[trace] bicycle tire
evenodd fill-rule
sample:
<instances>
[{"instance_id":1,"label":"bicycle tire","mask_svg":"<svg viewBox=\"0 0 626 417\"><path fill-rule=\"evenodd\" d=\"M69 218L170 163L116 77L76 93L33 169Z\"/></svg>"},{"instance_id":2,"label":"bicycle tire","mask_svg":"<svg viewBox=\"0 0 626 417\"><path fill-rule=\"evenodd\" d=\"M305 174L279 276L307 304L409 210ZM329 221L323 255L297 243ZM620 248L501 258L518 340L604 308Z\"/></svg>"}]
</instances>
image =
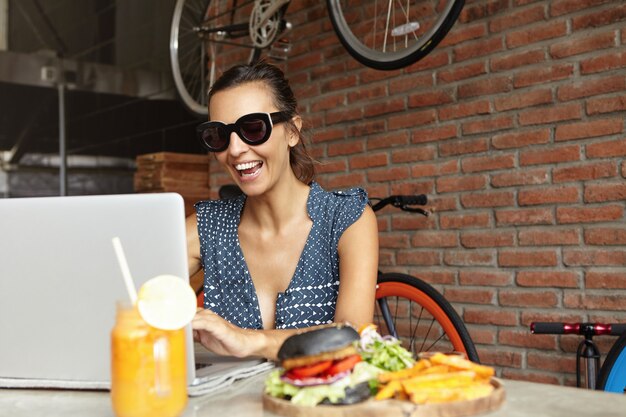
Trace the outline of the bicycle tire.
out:
<instances>
[{"instance_id":1,"label":"bicycle tire","mask_svg":"<svg viewBox=\"0 0 626 417\"><path fill-rule=\"evenodd\" d=\"M377 300L374 321L382 335L389 334L391 325L399 330L398 334L399 338L408 349L417 357L420 352L437 351L450 352L455 351L464 353L471 361L479 363L479 357L470 335L462 320L449 302L435 289L429 284L413 276L400 273L386 273L380 275L377 282L376 299ZM388 323L384 320L381 310L380 301L383 297L392 305L393 313L393 323Z\"/></svg>"},{"instance_id":2,"label":"bicycle tire","mask_svg":"<svg viewBox=\"0 0 626 417\"><path fill-rule=\"evenodd\" d=\"M207 95L212 83L228 68L237 64L250 64L259 59L262 49L254 47L250 37L248 27L251 7L253 2L249 1L230 7L230 2L205 0L177 0L174 9L170 33L170 62L174 84L180 99L184 105L191 113L200 118L206 118L208 114Z\"/></svg>"},{"instance_id":3,"label":"bicycle tire","mask_svg":"<svg viewBox=\"0 0 626 417\"><path fill-rule=\"evenodd\" d=\"M464 5L465 0L446 0L441 8L439 0L420 0L418 7L414 1L407 1L406 11L402 5L391 7L401 2L389 0L384 25L380 32L369 33L370 27L376 28L378 21L378 8L361 2L357 8L349 0L327 0L327 6L333 27L341 43L351 56L364 65L379 70L394 70L402 68L417 62L433 50L446 35L455 23ZM402 37L405 46L399 50L396 42L393 43L394 51L387 51L387 38ZM390 11L394 11L394 20L396 8L399 14L404 14L405 22L389 28L389 24L392 17ZM382 37L380 48L374 43ZM396 35L391 34L395 29ZM370 17L373 11L374 17Z\"/></svg>"},{"instance_id":4,"label":"bicycle tire","mask_svg":"<svg viewBox=\"0 0 626 417\"><path fill-rule=\"evenodd\" d=\"M612 346L599 372L597 384L597 389L609 392L613 392L622 394L626 393L626 333L623 333Z\"/></svg>"}]
</instances>

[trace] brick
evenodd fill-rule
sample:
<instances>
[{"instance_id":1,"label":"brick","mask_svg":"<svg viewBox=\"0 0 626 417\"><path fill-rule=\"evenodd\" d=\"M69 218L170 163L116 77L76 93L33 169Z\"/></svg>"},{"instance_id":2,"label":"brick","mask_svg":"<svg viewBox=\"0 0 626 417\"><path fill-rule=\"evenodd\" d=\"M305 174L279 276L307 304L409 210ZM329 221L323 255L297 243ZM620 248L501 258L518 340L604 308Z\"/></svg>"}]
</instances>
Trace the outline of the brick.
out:
<instances>
[{"instance_id":1,"label":"brick","mask_svg":"<svg viewBox=\"0 0 626 417\"><path fill-rule=\"evenodd\" d=\"M385 123L384 120L376 120L372 121L362 120L357 123L352 123L347 127L348 131L348 137L352 138L384 132L386 131Z\"/></svg>"},{"instance_id":2,"label":"brick","mask_svg":"<svg viewBox=\"0 0 626 417\"><path fill-rule=\"evenodd\" d=\"M418 89L422 89L426 87L432 87L434 83L433 76L430 74L413 74L406 77L399 77L389 80L389 94L392 95L400 94L412 91Z\"/></svg>"},{"instance_id":3,"label":"brick","mask_svg":"<svg viewBox=\"0 0 626 417\"><path fill-rule=\"evenodd\" d=\"M616 289L626 289L626 272L622 271L587 271L585 275L585 288L594 289L607 289L611 290Z\"/></svg>"},{"instance_id":4,"label":"brick","mask_svg":"<svg viewBox=\"0 0 626 417\"><path fill-rule=\"evenodd\" d=\"M489 28L490 32L499 32L511 29L512 28L520 26L525 26L529 24L544 20L546 16L545 10L543 5L537 5L532 7L526 8L502 15L489 20Z\"/></svg>"},{"instance_id":5,"label":"brick","mask_svg":"<svg viewBox=\"0 0 626 417\"><path fill-rule=\"evenodd\" d=\"M342 94L329 95L323 96L313 100L311 104L311 111L315 112L328 109L333 108L346 104L346 98L345 94L341 93Z\"/></svg>"},{"instance_id":6,"label":"brick","mask_svg":"<svg viewBox=\"0 0 626 417\"><path fill-rule=\"evenodd\" d=\"M362 118L362 108L341 108L337 110L330 110L326 115L325 119L328 126L333 124L352 121L357 120Z\"/></svg>"},{"instance_id":7,"label":"brick","mask_svg":"<svg viewBox=\"0 0 626 417\"><path fill-rule=\"evenodd\" d=\"M454 284L455 280L455 274L448 271L440 271L426 270L421 268L419 269L411 269L407 272L414 276L418 276L419 278L431 284Z\"/></svg>"},{"instance_id":8,"label":"brick","mask_svg":"<svg viewBox=\"0 0 626 417\"><path fill-rule=\"evenodd\" d=\"M498 210L495 212L496 224L498 227L505 226L512 226L549 224L553 224L554 220L554 217L551 210L547 208L538 208L536 209L526 209L504 210Z\"/></svg>"},{"instance_id":9,"label":"brick","mask_svg":"<svg viewBox=\"0 0 626 417\"><path fill-rule=\"evenodd\" d=\"M565 312L561 309L544 311L534 310L528 310L522 311L520 320L523 326L530 327L531 322L578 322L583 320L584 318L581 313L575 314L578 312ZM533 338L543 336L541 335L533 335Z\"/></svg>"},{"instance_id":10,"label":"brick","mask_svg":"<svg viewBox=\"0 0 626 417\"><path fill-rule=\"evenodd\" d=\"M496 149L501 149L520 148L527 147L531 145L542 144L547 144L550 140L550 129L539 129L541 130L524 131L498 134L493 136L491 142L492 146Z\"/></svg>"},{"instance_id":11,"label":"brick","mask_svg":"<svg viewBox=\"0 0 626 417\"><path fill-rule=\"evenodd\" d=\"M462 124L462 130L463 134L475 134L495 131L500 130L508 129L513 127L513 118L510 116L503 116L501 117L494 117L484 118L480 120L468 122Z\"/></svg>"},{"instance_id":12,"label":"brick","mask_svg":"<svg viewBox=\"0 0 626 417\"><path fill-rule=\"evenodd\" d=\"M346 138L346 133L344 127L335 127L337 128L329 127L331 128L320 129L316 129L313 134L314 142L316 143L337 140Z\"/></svg>"},{"instance_id":13,"label":"brick","mask_svg":"<svg viewBox=\"0 0 626 417\"><path fill-rule=\"evenodd\" d=\"M493 174L491 177L491 186L497 188L524 185L532 185L545 184L548 180L548 170L543 168L539 169L527 169L503 173Z\"/></svg>"},{"instance_id":14,"label":"brick","mask_svg":"<svg viewBox=\"0 0 626 417\"><path fill-rule=\"evenodd\" d=\"M552 44L549 48L549 52L552 57L556 59L560 59L588 52L597 51L615 46L615 33L612 31L608 31L603 33L589 35L587 32L580 36L569 36L566 40Z\"/></svg>"},{"instance_id":15,"label":"brick","mask_svg":"<svg viewBox=\"0 0 626 417\"><path fill-rule=\"evenodd\" d=\"M355 75L349 74L351 75L346 75L337 77L325 82L321 84L321 92L335 91L348 88L358 86L358 80Z\"/></svg>"},{"instance_id":16,"label":"brick","mask_svg":"<svg viewBox=\"0 0 626 417\"><path fill-rule=\"evenodd\" d=\"M421 232L413 236L411 243L414 247L423 248L427 248L431 247L436 248L446 248L458 246L458 238L456 232L436 231Z\"/></svg>"},{"instance_id":17,"label":"brick","mask_svg":"<svg viewBox=\"0 0 626 417\"><path fill-rule=\"evenodd\" d=\"M444 157L483 152L487 151L489 148L488 140L484 137L479 139L474 139L455 141L450 141L438 144L440 156Z\"/></svg>"},{"instance_id":18,"label":"brick","mask_svg":"<svg viewBox=\"0 0 626 417\"><path fill-rule=\"evenodd\" d=\"M394 249L406 249L410 247L409 237L404 233L393 233L395 234L379 233L379 245L381 248Z\"/></svg>"},{"instance_id":19,"label":"brick","mask_svg":"<svg viewBox=\"0 0 626 417\"><path fill-rule=\"evenodd\" d=\"M613 97L604 97L589 99L586 104L586 111L588 115L592 115L605 113L618 112L622 112L626 111L626 94L621 96Z\"/></svg>"},{"instance_id":20,"label":"brick","mask_svg":"<svg viewBox=\"0 0 626 417\"><path fill-rule=\"evenodd\" d=\"M401 131L392 131L371 137L366 140L367 144L367 150L370 151L377 149L394 147L395 146L403 146L409 144L409 133L403 130Z\"/></svg>"},{"instance_id":21,"label":"brick","mask_svg":"<svg viewBox=\"0 0 626 417\"><path fill-rule=\"evenodd\" d=\"M564 101L574 100L579 98L586 97L614 92L623 92L626 88L626 78L622 75L617 75L598 79L579 81L572 84L564 85L557 88L557 96L559 100Z\"/></svg>"},{"instance_id":22,"label":"brick","mask_svg":"<svg viewBox=\"0 0 626 417\"><path fill-rule=\"evenodd\" d=\"M438 71L436 75L439 84L451 83L470 78L474 78L487 73L487 61L482 61L463 65L454 65Z\"/></svg>"},{"instance_id":23,"label":"brick","mask_svg":"<svg viewBox=\"0 0 626 417\"><path fill-rule=\"evenodd\" d=\"M507 379L532 382L542 384L562 385L561 379L560 377L561 373L557 374L560 376L551 375L544 372L532 372L525 369L523 371L511 369L503 369L501 376L502 378Z\"/></svg>"},{"instance_id":24,"label":"brick","mask_svg":"<svg viewBox=\"0 0 626 417\"><path fill-rule=\"evenodd\" d=\"M429 199L429 204L435 212L455 211L459 209L455 196L441 197L443 196L438 196L433 198Z\"/></svg>"},{"instance_id":25,"label":"brick","mask_svg":"<svg viewBox=\"0 0 626 417\"><path fill-rule=\"evenodd\" d=\"M432 228L430 225L431 220L423 217L424 216L397 216L392 219L392 230L409 230L411 231Z\"/></svg>"},{"instance_id":26,"label":"brick","mask_svg":"<svg viewBox=\"0 0 626 417\"><path fill-rule=\"evenodd\" d=\"M511 367L518 368L522 368L522 354L518 352L506 351L499 350L495 351L483 351L481 350L479 354L480 358L482 364L489 364L492 366L497 366L511 368Z\"/></svg>"},{"instance_id":27,"label":"brick","mask_svg":"<svg viewBox=\"0 0 626 417\"><path fill-rule=\"evenodd\" d=\"M368 168L384 166L388 165L388 155L385 153L377 153L373 154L369 154L359 155L351 157L349 163L350 169L364 169Z\"/></svg>"},{"instance_id":28,"label":"brick","mask_svg":"<svg viewBox=\"0 0 626 417\"><path fill-rule=\"evenodd\" d=\"M521 125L532 125L543 124L576 119L580 119L582 115L581 106L577 103L571 103L569 104L552 106L547 108L543 107L524 111L519 113L518 120Z\"/></svg>"},{"instance_id":29,"label":"brick","mask_svg":"<svg viewBox=\"0 0 626 417\"><path fill-rule=\"evenodd\" d=\"M398 98L394 99L390 99L372 104L368 105L364 107L364 117L373 117L383 115L390 113L395 113L407 110L406 109L406 104L404 98Z\"/></svg>"},{"instance_id":30,"label":"brick","mask_svg":"<svg viewBox=\"0 0 626 417\"><path fill-rule=\"evenodd\" d=\"M588 245L626 245L626 228L614 226L612 227L596 227L586 228L584 232L584 242Z\"/></svg>"},{"instance_id":31,"label":"brick","mask_svg":"<svg viewBox=\"0 0 626 417\"><path fill-rule=\"evenodd\" d=\"M565 146L547 149L548 150L534 150L521 152L519 159L520 159L520 166L543 164L549 164L576 161L581 159L580 151L581 153L580 147L576 145L571 145L569 146Z\"/></svg>"},{"instance_id":32,"label":"brick","mask_svg":"<svg viewBox=\"0 0 626 417\"><path fill-rule=\"evenodd\" d=\"M614 7L596 12L572 17L572 30L578 30L611 25L611 24L625 20L626 20L626 5L622 4L621 7Z\"/></svg>"},{"instance_id":33,"label":"brick","mask_svg":"<svg viewBox=\"0 0 626 417\"><path fill-rule=\"evenodd\" d=\"M488 248L514 246L515 241L515 233L512 231L489 231L487 232L481 231L475 232L463 232L461 235L461 245L466 248Z\"/></svg>"},{"instance_id":34,"label":"brick","mask_svg":"<svg viewBox=\"0 0 626 417\"><path fill-rule=\"evenodd\" d=\"M599 162L591 163L587 161L583 164L566 167L555 167L552 172L552 179L553 183L577 181L585 181L606 178L616 177L618 174L618 168L615 162Z\"/></svg>"},{"instance_id":35,"label":"brick","mask_svg":"<svg viewBox=\"0 0 626 417\"><path fill-rule=\"evenodd\" d=\"M576 292L565 294L563 305L567 308L581 309L586 310L605 310L626 311L626 296L623 292L618 294L614 293L597 295L593 294L588 294Z\"/></svg>"},{"instance_id":36,"label":"brick","mask_svg":"<svg viewBox=\"0 0 626 417\"><path fill-rule=\"evenodd\" d=\"M391 194L400 195L404 195L425 194L432 195L434 192L434 181L431 179L425 179L427 180L419 181L411 180L406 182L396 183L390 184ZM434 223L432 217L429 217L427 223L431 225ZM400 212L399 214L396 209L396 217L401 218L406 216L400 217ZM417 216L409 214L408 218ZM422 217L421 215L416 217Z\"/></svg>"},{"instance_id":37,"label":"brick","mask_svg":"<svg viewBox=\"0 0 626 417\"><path fill-rule=\"evenodd\" d=\"M622 249L608 250L610 249L588 249L583 250L577 249L563 249L563 263L567 266L614 266L623 267L626 263L626 250Z\"/></svg>"},{"instance_id":38,"label":"brick","mask_svg":"<svg viewBox=\"0 0 626 417\"><path fill-rule=\"evenodd\" d=\"M438 192L441 193L451 192L470 191L484 189L486 185L486 177L479 175L465 175L458 177L452 177L438 178L436 181L436 187Z\"/></svg>"},{"instance_id":39,"label":"brick","mask_svg":"<svg viewBox=\"0 0 626 417\"><path fill-rule=\"evenodd\" d=\"M398 251L396 255L396 261L398 265L420 265L424 266L441 265L440 256L437 252L431 251L417 251L413 250L411 251Z\"/></svg>"},{"instance_id":40,"label":"brick","mask_svg":"<svg viewBox=\"0 0 626 417\"><path fill-rule=\"evenodd\" d=\"M364 147L362 142L357 142L353 141L351 142L344 142L329 144L327 152L328 156L349 155L359 154L364 152Z\"/></svg>"},{"instance_id":41,"label":"brick","mask_svg":"<svg viewBox=\"0 0 626 417\"><path fill-rule=\"evenodd\" d=\"M453 100L452 91L435 90L434 91L412 94L408 98L408 108L425 107L438 106L444 104L452 102Z\"/></svg>"},{"instance_id":42,"label":"brick","mask_svg":"<svg viewBox=\"0 0 626 417\"><path fill-rule=\"evenodd\" d=\"M546 23L538 24L515 31L507 33L506 36L505 41L507 48L511 49L541 42L546 40L553 39L567 35L567 24L565 20L552 20Z\"/></svg>"},{"instance_id":43,"label":"brick","mask_svg":"<svg viewBox=\"0 0 626 417\"><path fill-rule=\"evenodd\" d=\"M603 72L626 67L626 52L612 52L599 56L595 56L586 60L581 61L580 66L581 74L585 75L594 73Z\"/></svg>"},{"instance_id":44,"label":"brick","mask_svg":"<svg viewBox=\"0 0 626 417\"><path fill-rule=\"evenodd\" d=\"M545 61L545 52L539 48L534 50L526 50L519 52L515 52L507 55L492 57L490 61L490 66L491 70L496 72L501 71L506 71L520 67L539 63Z\"/></svg>"},{"instance_id":45,"label":"brick","mask_svg":"<svg viewBox=\"0 0 626 417\"><path fill-rule=\"evenodd\" d=\"M501 250L498 254L498 263L500 267L520 267L549 266L556 266L557 262L557 255L556 250L545 248L541 250Z\"/></svg>"},{"instance_id":46,"label":"brick","mask_svg":"<svg viewBox=\"0 0 626 417\"><path fill-rule=\"evenodd\" d=\"M490 218L489 214L485 212L480 213L466 214L441 214L439 220L441 229L445 230L450 229L460 229L475 228L488 227L490 224Z\"/></svg>"},{"instance_id":47,"label":"brick","mask_svg":"<svg viewBox=\"0 0 626 417\"><path fill-rule=\"evenodd\" d=\"M448 46L459 44L469 40L478 39L482 38L487 35L487 25L483 22L479 22L481 23L470 25L465 25L456 27L446 35L439 45L439 47Z\"/></svg>"},{"instance_id":48,"label":"brick","mask_svg":"<svg viewBox=\"0 0 626 417\"><path fill-rule=\"evenodd\" d=\"M455 288L446 288L444 292L444 297L449 301L453 303L461 303L484 304L493 304L495 297L495 291L488 289L481 289Z\"/></svg>"},{"instance_id":49,"label":"brick","mask_svg":"<svg viewBox=\"0 0 626 417\"><path fill-rule=\"evenodd\" d=\"M315 170L317 174L321 174L341 172L347 172L347 164L345 160L336 160L332 161L328 160L330 161L325 161L317 165Z\"/></svg>"},{"instance_id":50,"label":"brick","mask_svg":"<svg viewBox=\"0 0 626 417\"><path fill-rule=\"evenodd\" d=\"M559 16L581 10L585 8L593 7L599 4L607 3L607 0L553 0L550 5L550 16Z\"/></svg>"},{"instance_id":51,"label":"brick","mask_svg":"<svg viewBox=\"0 0 626 417\"><path fill-rule=\"evenodd\" d=\"M459 85L457 91L457 98L460 99L480 96L491 95L499 93L507 92L512 90L512 84L509 76L495 77L490 75L490 77L472 81L468 83Z\"/></svg>"},{"instance_id":52,"label":"brick","mask_svg":"<svg viewBox=\"0 0 626 417\"><path fill-rule=\"evenodd\" d=\"M461 269L459 272L459 282L461 285L494 287L509 286L513 281L513 273L510 271L495 271L491 269Z\"/></svg>"},{"instance_id":53,"label":"brick","mask_svg":"<svg viewBox=\"0 0 626 417\"><path fill-rule=\"evenodd\" d=\"M519 287L539 287L562 288L578 288L580 287L578 274L574 272L562 271L520 271L517 273L516 282Z\"/></svg>"},{"instance_id":54,"label":"brick","mask_svg":"<svg viewBox=\"0 0 626 417\"><path fill-rule=\"evenodd\" d=\"M375 99L385 97L388 95L386 84L380 83L379 84L369 85L361 85L358 89L352 90L347 93L347 102L351 104L363 101L368 102Z\"/></svg>"},{"instance_id":55,"label":"brick","mask_svg":"<svg viewBox=\"0 0 626 417\"><path fill-rule=\"evenodd\" d=\"M365 177L363 173L348 173L339 175L326 176L326 180L323 186L328 189L343 189L352 187L359 186L365 182Z\"/></svg>"},{"instance_id":56,"label":"brick","mask_svg":"<svg viewBox=\"0 0 626 417\"><path fill-rule=\"evenodd\" d=\"M413 178L430 177L445 175L455 174L459 172L458 165L457 161L452 160L443 163L439 163L423 164L414 165L411 169L411 174Z\"/></svg>"},{"instance_id":57,"label":"brick","mask_svg":"<svg viewBox=\"0 0 626 417\"><path fill-rule=\"evenodd\" d=\"M411 144L420 143L454 138L458 136L458 130L456 124L451 124L449 125L439 125L435 127L431 128L421 129L412 131L411 136ZM434 114L433 117L434 120Z\"/></svg>"},{"instance_id":58,"label":"brick","mask_svg":"<svg viewBox=\"0 0 626 417\"><path fill-rule=\"evenodd\" d=\"M584 201L587 203L593 203L613 201L626 201L626 183L622 181L618 182L608 182L589 184L585 186L584 195Z\"/></svg>"},{"instance_id":59,"label":"brick","mask_svg":"<svg viewBox=\"0 0 626 417\"><path fill-rule=\"evenodd\" d=\"M507 290L503 289L499 291L498 298L499 303L501 306L522 307L526 308L531 307L553 307L557 306L558 298L555 291L545 290L523 290L523 289Z\"/></svg>"},{"instance_id":60,"label":"brick","mask_svg":"<svg viewBox=\"0 0 626 417\"><path fill-rule=\"evenodd\" d=\"M552 186L554 187L532 188L527 188L518 191L518 202L520 206L539 205L561 203L573 203L580 202L580 194L578 186Z\"/></svg>"},{"instance_id":61,"label":"brick","mask_svg":"<svg viewBox=\"0 0 626 417\"><path fill-rule=\"evenodd\" d=\"M570 370L571 373L575 368L575 354L573 357L569 356L562 356L552 353L545 353L529 352L527 357L528 367L533 368L557 372L561 373L565 370Z\"/></svg>"},{"instance_id":62,"label":"brick","mask_svg":"<svg viewBox=\"0 0 626 417\"><path fill-rule=\"evenodd\" d=\"M367 177L368 181L376 182L391 181L395 181L410 178L410 171L408 167L398 166L400 167L394 167L383 169L372 169L367 171Z\"/></svg>"},{"instance_id":63,"label":"brick","mask_svg":"<svg viewBox=\"0 0 626 417\"><path fill-rule=\"evenodd\" d=\"M391 155L391 159L392 163L397 163L414 162L421 161L434 160L436 156L436 148L433 146L421 146L419 147L408 147L407 149L403 149L393 150Z\"/></svg>"},{"instance_id":64,"label":"brick","mask_svg":"<svg viewBox=\"0 0 626 417\"><path fill-rule=\"evenodd\" d=\"M517 325L517 314L512 311L504 311L501 309L494 309L490 308L486 309L468 308L464 310L463 318L464 322L468 323L483 324L487 324L501 326L513 326Z\"/></svg>"},{"instance_id":65,"label":"brick","mask_svg":"<svg viewBox=\"0 0 626 417\"><path fill-rule=\"evenodd\" d=\"M582 223L587 223L619 220L623 219L623 214L624 208L620 205L613 204L611 205L596 207L557 207L556 212L556 216L557 222L561 224Z\"/></svg>"},{"instance_id":66,"label":"brick","mask_svg":"<svg viewBox=\"0 0 626 417\"><path fill-rule=\"evenodd\" d=\"M497 111L504 111L529 107L545 104L553 104L552 93L550 89L534 89L529 91L524 91L516 93L507 94L507 95L494 98L494 106Z\"/></svg>"},{"instance_id":67,"label":"brick","mask_svg":"<svg viewBox=\"0 0 626 417\"><path fill-rule=\"evenodd\" d=\"M365 67L360 64L355 60L351 60L355 66L355 68L359 68L358 75L359 85L365 85L374 83L379 81L386 80L391 80L397 77L400 71L380 71ZM345 49L341 55L344 60L345 58Z\"/></svg>"},{"instance_id":68,"label":"brick","mask_svg":"<svg viewBox=\"0 0 626 417\"><path fill-rule=\"evenodd\" d=\"M481 114L488 114L491 112L489 100L481 100L469 102L463 102L448 106L440 107L438 110L439 120L443 121L447 120L463 118Z\"/></svg>"},{"instance_id":69,"label":"brick","mask_svg":"<svg viewBox=\"0 0 626 417\"><path fill-rule=\"evenodd\" d=\"M488 156L466 157L461 162L462 171L468 173L488 171L496 170L509 169L515 167L515 155L511 154L502 154L498 155Z\"/></svg>"},{"instance_id":70,"label":"brick","mask_svg":"<svg viewBox=\"0 0 626 417\"><path fill-rule=\"evenodd\" d=\"M626 156L626 138L613 141L606 141L593 143L586 146L586 154L588 158L601 158L621 156Z\"/></svg>"},{"instance_id":71,"label":"brick","mask_svg":"<svg viewBox=\"0 0 626 417\"><path fill-rule=\"evenodd\" d=\"M458 62L478 57L492 54L504 50L504 41L503 37L497 36L475 41L470 43L464 44L454 47L453 52L453 62Z\"/></svg>"},{"instance_id":72,"label":"brick","mask_svg":"<svg viewBox=\"0 0 626 417\"><path fill-rule=\"evenodd\" d=\"M404 112L399 115L390 115L388 118L388 130L392 130L399 129L419 127L423 125L427 125L436 121L436 109L425 109L427 110L418 111Z\"/></svg>"},{"instance_id":73,"label":"brick","mask_svg":"<svg viewBox=\"0 0 626 417\"><path fill-rule=\"evenodd\" d=\"M482 3L467 5L463 8L459 17L459 21L464 23L469 22L493 15L509 7L507 0L494 0L487 3Z\"/></svg>"},{"instance_id":74,"label":"brick","mask_svg":"<svg viewBox=\"0 0 626 417\"><path fill-rule=\"evenodd\" d=\"M603 119L580 122L560 125L556 127L555 136L555 141L562 141L583 139L595 137L611 135L623 132L624 122L623 118L613 118L611 119Z\"/></svg>"},{"instance_id":75,"label":"brick","mask_svg":"<svg viewBox=\"0 0 626 417\"><path fill-rule=\"evenodd\" d=\"M300 71L305 69L314 67L322 63L323 59L321 53L316 51L317 52L311 52L289 59L288 66L288 73L292 73ZM322 91L332 91L332 89L322 89Z\"/></svg>"},{"instance_id":76,"label":"brick","mask_svg":"<svg viewBox=\"0 0 626 417\"><path fill-rule=\"evenodd\" d=\"M420 60L404 68L404 72L408 74L412 74L416 72L433 69L449 65L451 60L449 52L446 50L438 50L436 49Z\"/></svg>"},{"instance_id":77,"label":"brick","mask_svg":"<svg viewBox=\"0 0 626 417\"><path fill-rule=\"evenodd\" d=\"M549 228L551 229L523 229L518 232L518 240L520 246L541 246L564 245L580 245L581 241L580 233L579 229Z\"/></svg>"},{"instance_id":78,"label":"brick","mask_svg":"<svg viewBox=\"0 0 626 417\"><path fill-rule=\"evenodd\" d=\"M461 196L461 203L463 207L468 208L499 207L506 206L512 206L515 202L513 193L508 191L487 191L489 192L465 194Z\"/></svg>"},{"instance_id":79,"label":"brick","mask_svg":"<svg viewBox=\"0 0 626 417\"><path fill-rule=\"evenodd\" d=\"M534 68L515 74L513 78L513 86L516 88L521 88L541 84L549 83L574 77L574 66L569 63L563 63L547 66L542 66L538 68Z\"/></svg>"}]
</instances>

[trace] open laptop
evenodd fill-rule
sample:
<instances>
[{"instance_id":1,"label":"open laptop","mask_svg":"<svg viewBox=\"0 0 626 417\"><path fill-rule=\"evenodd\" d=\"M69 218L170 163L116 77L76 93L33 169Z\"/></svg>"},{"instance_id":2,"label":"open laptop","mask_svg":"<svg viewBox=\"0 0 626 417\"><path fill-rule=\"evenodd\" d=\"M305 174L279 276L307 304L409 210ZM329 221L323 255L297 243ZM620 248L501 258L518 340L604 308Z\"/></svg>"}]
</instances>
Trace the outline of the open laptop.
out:
<instances>
[{"instance_id":1,"label":"open laptop","mask_svg":"<svg viewBox=\"0 0 626 417\"><path fill-rule=\"evenodd\" d=\"M0 351L0 387L48 387L82 389L110 389L110 333L115 321L116 300L129 300L112 242L113 236L120 238L136 287L156 275L171 274L188 280L187 251L183 200L180 195L173 193L141 194L0 199ZM225 375L250 368L261 363L260 359L243 360L213 355L205 350L196 361L191 329L186 327L186 336L188 375L190 388L211 381L219 381Z\"/></svg>"}]
</instances>

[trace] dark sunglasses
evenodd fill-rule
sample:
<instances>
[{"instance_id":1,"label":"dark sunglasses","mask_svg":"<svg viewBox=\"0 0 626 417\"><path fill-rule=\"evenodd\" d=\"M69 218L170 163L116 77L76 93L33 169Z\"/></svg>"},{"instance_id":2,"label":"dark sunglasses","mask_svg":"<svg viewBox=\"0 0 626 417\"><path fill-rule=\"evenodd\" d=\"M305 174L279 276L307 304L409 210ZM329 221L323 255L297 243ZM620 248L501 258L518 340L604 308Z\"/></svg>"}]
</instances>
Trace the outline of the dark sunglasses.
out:
<instances>
[{"instance_id":1,"label":"dark sunglasses","mask_svg":"<svg viewBox=\"0 0 626 417\"><path fill-rule=\"evenodd\" d=\"M220 152L226 150L229 145L231 133L234 132L248 145L259 145L267 141L271 135L273 125L284 122L290 119L289 112L274 112L272 113L253 113L242 116L234 124L227 124L216 121L208 121L197 126L196 131L197 136L203 146L211 152Z\"/></svg>"}]
</instances>

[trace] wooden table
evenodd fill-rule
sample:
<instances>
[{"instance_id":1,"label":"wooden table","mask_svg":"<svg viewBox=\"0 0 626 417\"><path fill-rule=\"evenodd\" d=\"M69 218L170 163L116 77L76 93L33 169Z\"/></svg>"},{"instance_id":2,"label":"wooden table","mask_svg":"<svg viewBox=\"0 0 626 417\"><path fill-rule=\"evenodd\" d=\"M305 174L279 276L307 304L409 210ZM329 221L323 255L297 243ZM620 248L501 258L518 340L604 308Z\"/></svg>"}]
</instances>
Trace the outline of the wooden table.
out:
<instances>
[{"instance_id":1,"label":"wooden table","mask_svg":"<svg viewBox=\"0 0 626 417\"><path fill-rule=\"evenodd\" d=\"M480 415L488 417L571 417L575 416L594 417L626 417L626 395L606 393L573 388L517 381L503 380L507 398L502 407L496 411ZM62 390L42 390L0 389L0 416L15 417L45 417L54 416L73 417L84 416L95 417L114 416L111 406L108 392L97 392ZM264 410L261 403L264 374L246 380L240 381L222 391L204 396L190 398L183 417L263 417L271 417L275 415Z\"/></svg>"}]
</instances>

